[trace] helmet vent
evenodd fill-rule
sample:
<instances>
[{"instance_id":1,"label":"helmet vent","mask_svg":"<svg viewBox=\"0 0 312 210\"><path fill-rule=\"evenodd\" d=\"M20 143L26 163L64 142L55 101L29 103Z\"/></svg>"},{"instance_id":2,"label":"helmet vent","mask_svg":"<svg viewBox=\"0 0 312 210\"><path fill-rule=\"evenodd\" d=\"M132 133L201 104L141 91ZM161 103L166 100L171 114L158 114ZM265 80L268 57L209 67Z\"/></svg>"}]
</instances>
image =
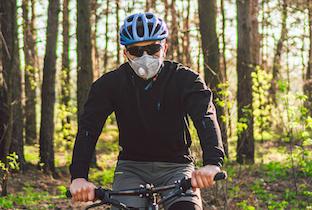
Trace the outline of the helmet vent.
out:
<instances>
[{"instance_id":1,"label":"helmet vent","mask_svg":"<svg viewBox=\"0 0 312 210\"><path fill-rule=\"evenodd\" d=\"M131 22L133 20L133 16L130 16L127 20L127 22Z\"/></svg>"},{"instance_id":2,"label":"helmet vent","mask_svg":"<svg viewBox=\"0 0 312 210\"><path fill-rule=\"evenodd\" d=\"M132 30L132 26L131 25L127 27L127 30L132 37L133 35Z\"/></svg>"},{"instance_id":3,"label":"helmet vent","mask_svg":"<svg viewBox=\"0 0 312 210\"><path fill-rule=\"evenodd\" d=\"M125 29L124 28L122 32L123 34L126 38L130 39L130 38Z\"/></svg>"},{"instance_id":4,"label":"helmet vent","mask_svg":"<svg viewBox=\"0 0 312 210\"><path fill-rule=\"evenodd\" d=\"M154 34L156 34L159 30L161 28L160 24L156 24L158 25L156 26Z\"/></svg>"},{"instance_id":5,"label":"helmet vent","mask_svg":"<svg viewBox=\"0 0 312 210\"><path fill-rule=\"evenodd\" d=\"M149 34L151 34L153 27L153 23L148 23Z\"/></svg>"},{"instance_id":6,"label":"helmet vent","mask_svg":"<svg viewBox=\"0 0 312 210\"><path fill-rule=\"evenodd\" d=\"M137 34L139 37L143 37L144 35L144 27L142 22L138 22L137 27Z\"/></svg>"},{"instance_id":7,"label":"helmet vent","mask_svg":"<svg viewBox=\"0 0 312 210\"><path fill-rule=\"evenodd\" d=\"M151 14L147 14L146 17L148 19L152 19L153 17L153 15Z\"/></svg>"}]
</instances>

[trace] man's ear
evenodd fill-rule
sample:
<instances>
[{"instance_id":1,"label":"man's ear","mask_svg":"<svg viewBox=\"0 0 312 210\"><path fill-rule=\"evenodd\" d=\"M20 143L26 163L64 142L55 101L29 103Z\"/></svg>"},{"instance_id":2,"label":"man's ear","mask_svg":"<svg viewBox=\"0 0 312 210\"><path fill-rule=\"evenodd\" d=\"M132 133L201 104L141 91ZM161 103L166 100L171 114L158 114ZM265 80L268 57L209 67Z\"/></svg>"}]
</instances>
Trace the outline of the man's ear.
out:
<instances>
[{"instance_id":1,"label":"man's ear","mask_svg":"<svg viewBox=\"0 0 312 210\"><path fill-rule=\"evenodd\" d=\"M164 57L165 57L168 49L168 45L167 40L164 45Z\"/></svg>"},{"instance_id":2,"label":"man's ear","mask_svg":"<svg viewBox=\"0 0 312 210\"><path fill-rule=\"evenodd\" d=\"M123 54L124 60L126 60L127 62L128 57L127 56L127 52L125 48L123 50Z\"/></svg>"}]
</instances>

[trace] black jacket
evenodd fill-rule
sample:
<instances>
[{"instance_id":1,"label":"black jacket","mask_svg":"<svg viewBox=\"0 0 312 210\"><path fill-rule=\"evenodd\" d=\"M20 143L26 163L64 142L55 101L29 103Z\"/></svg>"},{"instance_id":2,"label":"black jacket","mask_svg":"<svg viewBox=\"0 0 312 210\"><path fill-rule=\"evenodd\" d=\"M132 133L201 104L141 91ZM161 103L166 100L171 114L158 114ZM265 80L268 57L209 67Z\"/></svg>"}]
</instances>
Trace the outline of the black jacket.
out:
<instances>
[{"instance_id":1,"label":"black jacket","mask_svg":"<svg viewBox=\"0 0 312 210\"><path fill-rule=\"evenodd\" d=\"M203 152L203 163L221 166L223 162L224 154L219 126L217 121L215 108L212 102L212 92L208 89L198 74L181 64L169 61L165 61L163 66L156 78L146 81L138 77L133 71L128 63L124 63L117 69L105 74L92 84L87 101L85 104L83 113L80 118L70 169L72 178L88 178L89 165L97 141L107 117L114 111L119 129L119 144L121 148L118 158L124 160L173 162L180 163L187 163L192 161L189 149L191 142L190 135L187 128L188 124L187 116L190 116L197 130Z\"/></svg>"}]
</instances>

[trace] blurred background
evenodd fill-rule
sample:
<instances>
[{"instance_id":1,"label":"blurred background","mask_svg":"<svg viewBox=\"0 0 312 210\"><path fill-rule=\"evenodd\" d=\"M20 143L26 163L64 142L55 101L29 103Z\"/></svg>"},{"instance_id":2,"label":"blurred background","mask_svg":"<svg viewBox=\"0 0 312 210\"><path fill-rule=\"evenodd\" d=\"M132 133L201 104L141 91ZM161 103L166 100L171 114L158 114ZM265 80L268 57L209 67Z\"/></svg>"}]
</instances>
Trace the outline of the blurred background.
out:
<instances>
[{"instance_id":1,"label":"blurred background","mask_svg":"<svg viewBox=\"0 0 312 210\"><path fill-rule=\"evenodd\" d=\"M57 209L82 208L82 204L71 204L63 195L70 182L68 169L78 124L77 120L83 109L91 83L105 73L115 69L127 60L123 55L123 47L119 43L119 29L125 17L133 13L151 11L168 23L169 33L167 58L182 63L201 75L213 92L225 150L227 155L224 166L229 176L228 180L217 183L215 187L202 191L205 209L312 209L312 19L312 0L140 0L0 0L0 176L1 186L0 209ZM90 180L105 187L111 187L118 150L118 130L114 113L107 120L99 139L90 172ZM191 126L192 150L197 165L201 166L201 151L195 127Z\"/></svg>"}]
</instances>

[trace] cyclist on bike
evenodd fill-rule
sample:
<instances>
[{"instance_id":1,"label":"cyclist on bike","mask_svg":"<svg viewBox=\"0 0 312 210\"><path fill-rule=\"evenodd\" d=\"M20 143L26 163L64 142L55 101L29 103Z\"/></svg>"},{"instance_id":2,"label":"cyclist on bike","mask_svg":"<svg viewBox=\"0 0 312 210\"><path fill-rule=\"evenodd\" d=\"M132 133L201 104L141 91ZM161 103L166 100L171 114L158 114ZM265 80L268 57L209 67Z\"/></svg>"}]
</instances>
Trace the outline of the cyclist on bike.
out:
<instances>
[{"instance_id":1,"label":"cyclist on bike","mask_svg":"<svg viewBox=\"0 0 312 210\"><path fill-rule=\"evenodd\" d=\"M73 157L70 171L72 178L70 189L74 201L94 201L94 184L88 181L88 175L91 158L97 141L107 117L114 111L119 129L119 140L120 150L114 176L113 190L119 190L135 188L142 184L151 183L156 186L167 185L186 176L191 177L194 190L189 190L194 196L183 196L165 204L165 208L171 210L177 209L181 210L202 209L201 196L198 188L205 188L213 185L213 177L219 171L223 163L224 154L219 126L217 121L215 108L212 102L212 94L198 74L181 64L172 61L164 60L168 47L166 40L168 36L168 30L165 22L151 13L137 13L127 17L120 29L120 43L125 46L124 53L128 61L113 71L105 74L92 84L87 101L84 107L84 111L80 118L78 131L73 152ZM199 136L203 157L203 167L194 170L194 161L190 153L191 138L188 128L188 115L192 120ZM146 205L145 199L125 196L115 198L130 206L138 208Z\"/></svg>"}]
</instances>

